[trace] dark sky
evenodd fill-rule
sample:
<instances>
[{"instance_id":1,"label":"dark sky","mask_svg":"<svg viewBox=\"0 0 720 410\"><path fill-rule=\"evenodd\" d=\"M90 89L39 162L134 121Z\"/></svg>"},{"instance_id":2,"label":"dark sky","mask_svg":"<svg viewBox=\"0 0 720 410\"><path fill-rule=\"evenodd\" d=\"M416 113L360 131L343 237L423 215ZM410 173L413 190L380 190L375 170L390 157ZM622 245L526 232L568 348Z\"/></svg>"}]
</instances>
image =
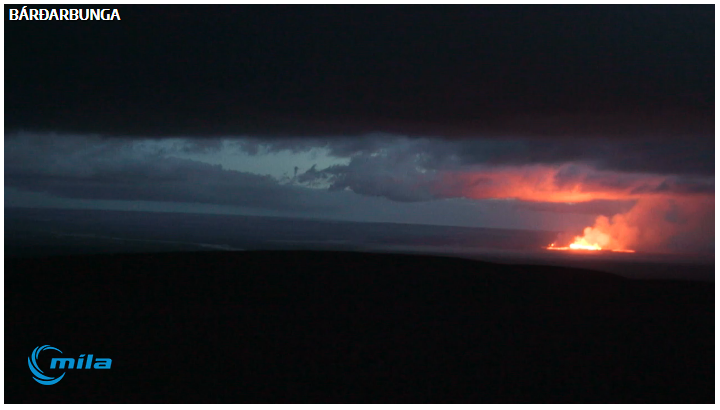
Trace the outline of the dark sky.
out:
<instances>
[{"instance_id":1,"label":"dark sky","mask_svg":"<svg viewBox=\"0 0 720 410\"><path fill-rule=\"evenodd\" d=\"M5 22L6 128L146 136L179 135L279 134L284 135L352 135L381 131L408 135L461 136L522 134L535 136L622 135L652 134L657 136L712 133L714 110L714 5L687 6L271 6L118 6L122 21L66 22Z\"/></svg>"}]
</instances>

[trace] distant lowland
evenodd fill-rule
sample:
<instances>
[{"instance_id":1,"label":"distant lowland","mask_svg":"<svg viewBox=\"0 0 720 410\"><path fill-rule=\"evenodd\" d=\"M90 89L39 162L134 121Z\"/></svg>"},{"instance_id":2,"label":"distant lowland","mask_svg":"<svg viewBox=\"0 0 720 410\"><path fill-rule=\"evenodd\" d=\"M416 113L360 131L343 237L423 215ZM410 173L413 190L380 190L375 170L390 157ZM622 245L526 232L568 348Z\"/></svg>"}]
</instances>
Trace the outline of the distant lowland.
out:
<instances>
[{"instance_id":1,"label":"distant lowland","mask_svg":"<svg viewBox=\"0 0 720 410\"><path fill-rule=\"evenodd\" d=\"M36 257L65 255L216 251L285 250L323 250L447 255L503 263L518 263L574 267L599 270L632 278L714 280L714 262L709 256L585 253L560 253L546 251L545 247L557 238L558 232L547 231L347 221L236 215L38 208L5 208L5 257Z\"/></svg>"}]
</instances>

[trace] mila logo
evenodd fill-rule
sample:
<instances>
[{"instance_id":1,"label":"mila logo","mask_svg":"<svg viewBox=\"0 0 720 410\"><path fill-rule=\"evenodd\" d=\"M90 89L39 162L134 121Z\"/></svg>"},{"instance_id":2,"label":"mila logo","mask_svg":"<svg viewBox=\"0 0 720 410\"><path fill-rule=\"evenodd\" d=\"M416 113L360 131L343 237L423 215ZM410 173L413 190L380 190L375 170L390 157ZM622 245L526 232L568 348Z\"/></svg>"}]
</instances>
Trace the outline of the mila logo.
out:
<instances>
[{"instance_id":1,"label":"mila logo","mask_svg":"<svg viewBox=\"0 0 720 410\"><path fill-rule=\"evenodd\" d=\"M111 369L112 360L108 358L101 358L93 359L93 354L86 355L82 353L77 360L73 358L51 358L50 369ZM43 370L41 370L37 363L39 354L45 350L53 350L62 353L59 349L48 345L36 347L28 359L28 364L30 369L34 376L33 379L39 383L45 385L52 385L57 383L64 377L65 373L57 377L51 377L44 374Z\"/></svg>"}]
</instances>

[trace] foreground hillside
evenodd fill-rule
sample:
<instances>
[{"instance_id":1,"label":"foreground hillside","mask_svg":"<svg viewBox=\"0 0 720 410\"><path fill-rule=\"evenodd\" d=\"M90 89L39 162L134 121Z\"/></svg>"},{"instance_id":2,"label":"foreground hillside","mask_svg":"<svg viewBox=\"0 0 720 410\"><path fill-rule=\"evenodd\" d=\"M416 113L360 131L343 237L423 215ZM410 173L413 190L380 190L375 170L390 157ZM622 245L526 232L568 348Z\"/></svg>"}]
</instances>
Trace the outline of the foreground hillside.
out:
<instances>
[{"instance_id":1,"label":"foreground hillside","mask_svg":"<svg viewBox=\"0 0 720 410\"><path fill-rule=\"evenodd\" d=\"M714 402L714 283L673 281L637 281L588 270L551 267L495 264L443 257L341 252L257 251L59 257L36 259L5 259L5 402L558 402ZM36 346L48 344L61 349L67 358L87 354L112 358L111 370L69 370L60 383L44 387L34 382L26 360Z\"/></svg>"}]
</instances>

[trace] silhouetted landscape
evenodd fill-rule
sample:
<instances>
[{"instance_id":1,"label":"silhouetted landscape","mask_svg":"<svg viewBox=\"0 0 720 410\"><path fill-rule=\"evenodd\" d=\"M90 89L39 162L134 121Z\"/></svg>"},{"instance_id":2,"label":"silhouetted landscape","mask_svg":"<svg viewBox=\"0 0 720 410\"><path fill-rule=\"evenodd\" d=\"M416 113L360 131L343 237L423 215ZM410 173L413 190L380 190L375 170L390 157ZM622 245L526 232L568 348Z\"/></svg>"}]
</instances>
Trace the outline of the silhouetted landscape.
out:
<instances>
[{"instance_id":1,"label":"silhouetted landscape","mask_svg":"<svg viewBox=\"0 0 720 410\"><path fill-rule=\"evenodd\" d=\"M245 252L196 252L5 259L6 344L6 402L57 402L467 402L714 403L714 283L630 279L589 270L523 265L504 265L445 257L321 251L253 251ZM61 384L41 390L27 374L27 347L46 340L70 348L69 355L102 347L104 357L113 357L113 371L70 371Z\"/></svg>"}]
</instances>

